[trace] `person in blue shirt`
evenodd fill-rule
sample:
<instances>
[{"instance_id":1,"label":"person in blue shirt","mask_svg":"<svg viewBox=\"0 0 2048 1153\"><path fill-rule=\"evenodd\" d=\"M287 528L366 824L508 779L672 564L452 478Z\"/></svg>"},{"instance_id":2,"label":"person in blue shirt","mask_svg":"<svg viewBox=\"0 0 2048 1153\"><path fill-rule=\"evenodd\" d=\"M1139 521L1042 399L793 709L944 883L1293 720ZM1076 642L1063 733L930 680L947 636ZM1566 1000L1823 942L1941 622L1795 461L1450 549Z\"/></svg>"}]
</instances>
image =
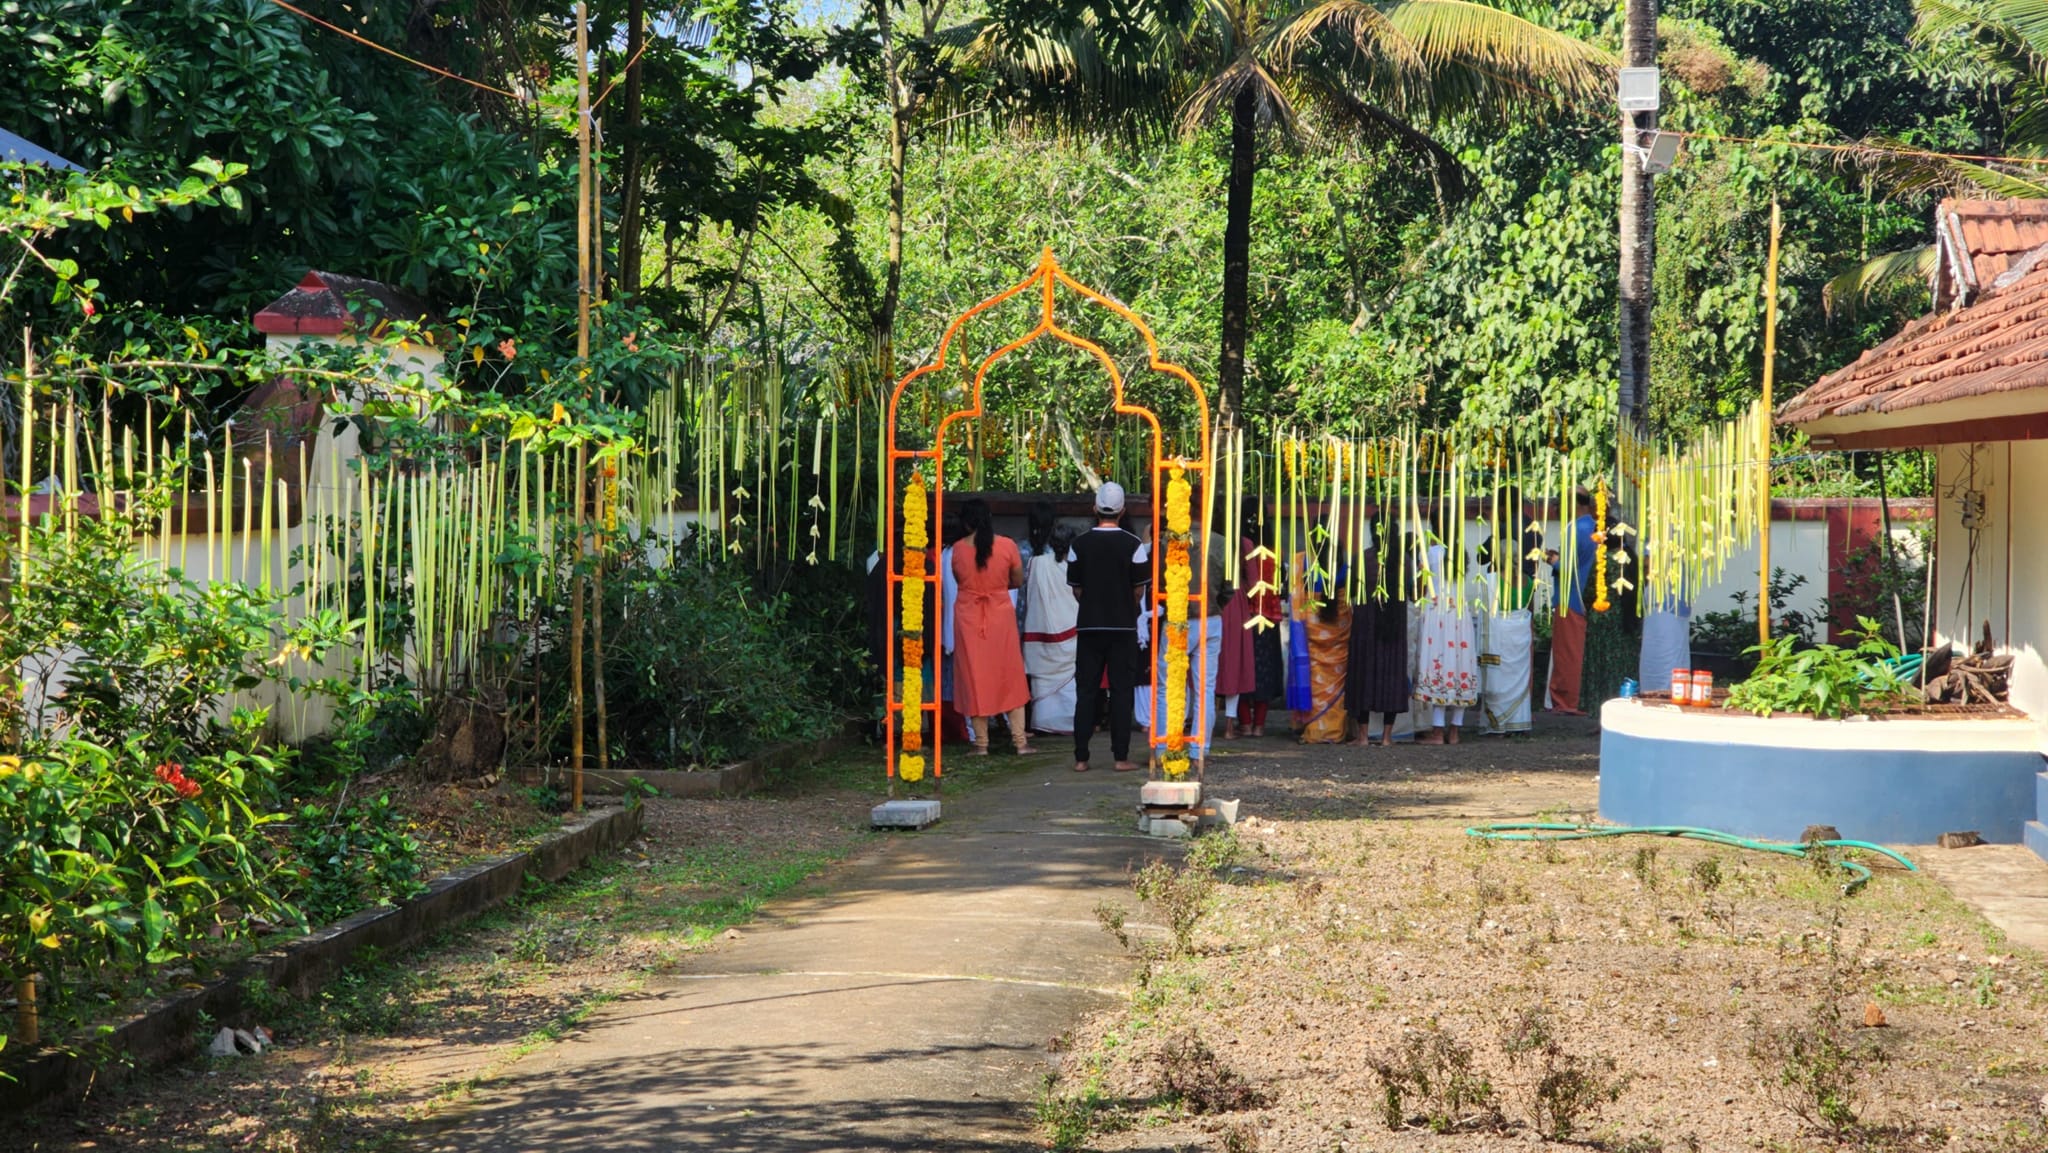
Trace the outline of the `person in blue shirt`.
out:
<instances>
[{"instance_id":1,"label":"person in blue shirt","mask_svg":"<svg viewBox=\"0 0 2048 1153\"><path fill-rule=\"evenodd\" d=\"M1604 541L1604 534L1596 531L1593 497L1581 490L1575 497L1576 518L1572 528L1575 546L1573 578L1568 587L1559 590L1560 609L1553 619L1551 672L1548 687L1548 711L1571 716L1584 716L1580 703L1587 620L1586 587L1591 585L1596 551ZM1551 558L1554 565L1558 559L1553 551Z\"/></svg>"}]
</instances>

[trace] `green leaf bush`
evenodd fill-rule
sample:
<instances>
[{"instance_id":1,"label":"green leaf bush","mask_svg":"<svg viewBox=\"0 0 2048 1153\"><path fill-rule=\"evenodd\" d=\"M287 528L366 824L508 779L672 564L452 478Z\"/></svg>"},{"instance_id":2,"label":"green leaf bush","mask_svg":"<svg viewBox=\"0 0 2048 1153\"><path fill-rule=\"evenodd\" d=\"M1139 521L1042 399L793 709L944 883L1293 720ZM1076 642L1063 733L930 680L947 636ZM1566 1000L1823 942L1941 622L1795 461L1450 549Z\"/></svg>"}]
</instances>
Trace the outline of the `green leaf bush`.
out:
<instances>
[{"instance_id":1,"label":"green leaf bush","mask_svg":"<svg viewBox=\"0 0 2048 1153\"><path fill-rule=\"evenodd\" d=\"M1899 656L1899 650L1880 635L1878 622L1861 616L1858 629L1847 634L1858 642L1853 649L1824 643L1801 649L1795 636L1783 635L1748 650L1758 658L1754 674L1731 689L1725 707L1767 716L1780 712L1806 714L1821 718L1838 718L1880 711L1912 699L1915 689L1884 662Z\"/></svg>"},{"instance_id":2,"label":"green leaf bush","mask_svg":"<svg viewBox=\"0 0 2048 1153\"><path fill-rule=\"evenodd\" d=\"M78 1005L118 997L123 982L146 966L205 956L218 943L272 929L303 927L304 919L287 899L293 863L277 844L279 783L291 753L267 740L265 710L230 707L231 695L274 676L282 646L328 643L286 631L272 594L237 586L200 587L138 555L137 539L169 493L157 490L101 517L47 518L7 544L10 582L0 633L0 868L0 971L15 979L41 974L53 1024Z\"/></svg>"}]
</instances>

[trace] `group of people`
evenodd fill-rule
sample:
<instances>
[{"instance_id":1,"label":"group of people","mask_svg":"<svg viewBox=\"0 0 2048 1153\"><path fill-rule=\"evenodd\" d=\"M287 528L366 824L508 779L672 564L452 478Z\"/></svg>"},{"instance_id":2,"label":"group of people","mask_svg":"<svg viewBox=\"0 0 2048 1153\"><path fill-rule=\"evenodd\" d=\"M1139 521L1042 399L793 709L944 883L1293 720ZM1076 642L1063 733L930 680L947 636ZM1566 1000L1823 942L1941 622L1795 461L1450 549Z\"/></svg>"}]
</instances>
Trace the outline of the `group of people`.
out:
<instances>
[{"instance_id":1,"label":"group of people","mask_svg":"<svg viewBox=\"0 0 2048 1153\"><path fill-rule=\"evenodd\" d=\"M1533 650L1539 562L1559 563L1537 528L1526 528L1512 553L1481 542L1462 580L1449 552L1454 537L1449 509L1438 509L1418 542L1405 541L1394 518L1377 519L1365 540L1289 558L1285 581L1254 510L1247 510L1234 584L1225 541L1213 534L1191 541L1189 557L1207 595L1189 615L1185 748L1199 764L1213 740L1263 736L1274 703L1293 712L1291 729L1305 742L1387 746L1410 732L1418 743L1455 744L1475 708L1484 733L1519 733L1531 728ZM999 725L1018 754L1033 754L1032 734L1072 735L1075 771L1089 770L1094 732L1106 726L1116 771L1131 771L1133 730L1142 726L1154 746L1165 746L1165 701L1154 699L1144 657L1153 637L1150 543L1128 526L1122 486L1108 481L1095 493L1093 523L1083 531L1060 524L1049 501L1033 506L1022 543L996 533L989 504L977 498L962 502L941 550L941 710L949 734L984 756ZM1577 715L1585 630L1585 588L1599 541L1589 499L1582 494L1573 531L1578 572L1555 607L1547 709ZM878 555L870 559L870 629L879 654L886 581ZM1152 657L1162 686L1173 663L1157 652Z\"/></svg>"}]
</instances>

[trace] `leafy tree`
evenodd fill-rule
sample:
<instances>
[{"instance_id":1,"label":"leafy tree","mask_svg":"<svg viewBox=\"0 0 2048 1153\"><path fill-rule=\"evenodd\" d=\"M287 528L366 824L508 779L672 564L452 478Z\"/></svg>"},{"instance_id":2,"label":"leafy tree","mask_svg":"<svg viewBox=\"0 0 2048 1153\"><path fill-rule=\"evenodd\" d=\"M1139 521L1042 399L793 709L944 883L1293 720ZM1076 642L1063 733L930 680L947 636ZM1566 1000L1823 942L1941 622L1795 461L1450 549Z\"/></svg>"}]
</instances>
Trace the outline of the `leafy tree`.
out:
<instances>
[{"instance_id":1,"label":"leafy tree","mask_svg":"<svg viewBox=\"0 0 2048 1153\"><path fill-rule=\"evenodd\" d=\"M1388 142L1429 162L1444 193L1462 190L1462 174L1452 154L1419 126L1457 117L1495 119L1604 95L1611 58L1604 51L1498 8L1463 0L1318 0L1222 0L1190 7L1168 2L1130 12L1105 5L1051 18L1035 6L997 13L979 29L969 52L995 72L997 97L1012 106L1058 121L1139 127L1168 121L1184 134L1216 122L1228 123L1229 164L1224 239L1219 414L1228 423L1242 410L1254 189L1262 132L1292 140L1323 131Z\"/></svg>"}]
</instances>

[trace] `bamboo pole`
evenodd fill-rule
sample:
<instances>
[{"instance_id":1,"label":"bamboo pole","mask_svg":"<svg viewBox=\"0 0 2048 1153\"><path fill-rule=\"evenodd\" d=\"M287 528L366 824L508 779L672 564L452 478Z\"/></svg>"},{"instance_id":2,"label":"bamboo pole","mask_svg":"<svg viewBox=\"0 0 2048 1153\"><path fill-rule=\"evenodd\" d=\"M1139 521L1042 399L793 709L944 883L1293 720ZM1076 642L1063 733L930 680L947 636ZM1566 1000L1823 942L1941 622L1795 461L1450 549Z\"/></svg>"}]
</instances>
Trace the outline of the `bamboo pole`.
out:
<instances>
[{"instance_id":1,"label":"bamboo pole","mask_svg":"<svg viewBox=\"0 0 2048 1153\"><path fill-rule=\"evenodd\" d=\"M1770 458L1771 454L1777 287L1781 230L1780 206L1774 196L1771 208L1769 243L1766 272L1764 356L1759 426L1757 434L1757 490L1760 500L1758 626L1760 645L1770 642Z\"/></svg>"},{"instance_id":2,"label":"bamboo pole","mask_svg":"<svg viewBox=\"0 0 2048 1153\"><path fill-rule=\"evenodd\" d=\"M578 312L577 357L587 366L590 349L592 282L591 118L589 84L588 12L585 0L578 0L576 11L576 45L578 172ZM584 527L587 450L580 442L576 449L573 497L574 530L570 641L572 737L571 762L571 809L580 812L583 806L584 764Z\"/></svg>"}]
</instances>

